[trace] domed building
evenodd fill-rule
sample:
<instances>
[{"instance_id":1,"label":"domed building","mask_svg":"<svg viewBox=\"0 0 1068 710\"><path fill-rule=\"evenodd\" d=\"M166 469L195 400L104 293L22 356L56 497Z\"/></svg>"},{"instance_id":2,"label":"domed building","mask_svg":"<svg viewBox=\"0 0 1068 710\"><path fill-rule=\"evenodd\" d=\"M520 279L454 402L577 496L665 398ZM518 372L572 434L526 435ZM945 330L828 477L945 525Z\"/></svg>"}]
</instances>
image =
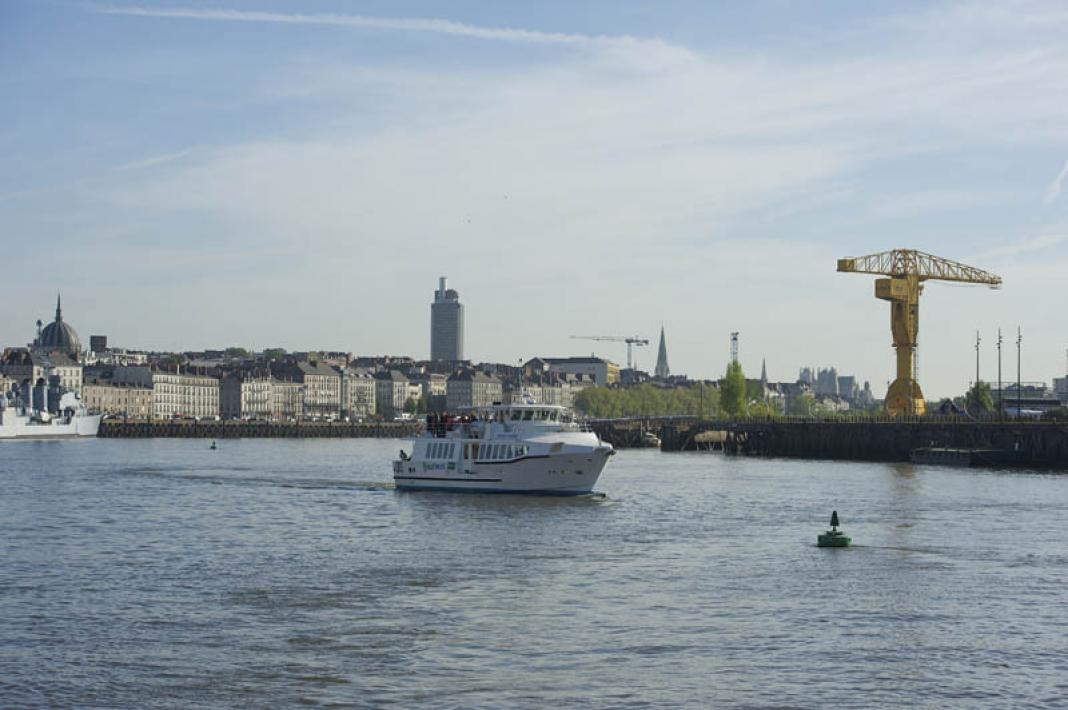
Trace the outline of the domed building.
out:
<instances>
[{"instance_id":1,"label":"domed building","mask_svg":"<svg viewBox=\"0 0 1068 710\"><path fill-rule=\"evenodd\" d=\"M54 321L41 329L42 322L38 321L38 334L33 344L35 349L44 352L62 351L68 354L73 358L78 359L81 353L81 345L79 337L73 327L63 320L61 309L61 301L58 295Z\"/></svg>"}]
</instances>

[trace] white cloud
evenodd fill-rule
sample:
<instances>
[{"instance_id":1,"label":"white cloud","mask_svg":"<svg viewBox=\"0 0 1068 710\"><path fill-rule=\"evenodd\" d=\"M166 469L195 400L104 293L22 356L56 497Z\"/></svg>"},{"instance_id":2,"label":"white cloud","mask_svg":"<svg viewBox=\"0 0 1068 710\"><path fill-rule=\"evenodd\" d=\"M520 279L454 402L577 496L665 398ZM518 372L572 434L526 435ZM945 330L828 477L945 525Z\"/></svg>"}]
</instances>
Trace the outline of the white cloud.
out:
<instances>
[{"instance_id":1,"label":"white cloud","mask_svg":"<svg viewBox=\"0 0 1068 710\"><path fill-rule=\"evenodd\" d=\"M135 6L95 5L92 9L103 14L133 16L150 18L229 22L312 25L431 33L486 40L529 43L597 46L602 48L619 47L649 48L654 47L682 52L681 48L673 47L655 39L641 38L625 35L593 35L576 33L548 32L516 28L482 26L435 18L409 18L383 17L349 14L320 13L314 14L255 11L232 9L166 8L151 8Z\"/></svg>"},{"instance_id":2,"label":"white cloud","mask_svg":"<svg viewBox=\"0 0 1068 710\"><path fill-rule=\"evenodd\" d=\"M1048 249L1064 243L1068 242L1068 235L1051 235L1047 234L1026 238L1013 243L989 250L975 256L974 259L1007 259Z\"/></svg>"},{"instance_id":3,"label":"white cloud","mask_svg":"<svg viewBox=\"0 0 1068 710\"><path fill-rule=\"evenodd\" d=\"M1047 205L1052 204L1057 201L1062 191L1063 184L1068 176L1068 160L1067 160L1059 173L1047 188L1044 196L1044 200Z\"/></svg>"},{"instance_id":4,"label":"white cloud","mask_svg":"<svg viewBox=\"0 0 1068 710\"><path fill-rule=\"evenodd\" d=\"M950 189L937 189L886 195L873 206L871 211L874 216L882 218L892 218L939 212L958 210L1008 198L1007 194L978 190Z\"/></svg>"}]
</instances>

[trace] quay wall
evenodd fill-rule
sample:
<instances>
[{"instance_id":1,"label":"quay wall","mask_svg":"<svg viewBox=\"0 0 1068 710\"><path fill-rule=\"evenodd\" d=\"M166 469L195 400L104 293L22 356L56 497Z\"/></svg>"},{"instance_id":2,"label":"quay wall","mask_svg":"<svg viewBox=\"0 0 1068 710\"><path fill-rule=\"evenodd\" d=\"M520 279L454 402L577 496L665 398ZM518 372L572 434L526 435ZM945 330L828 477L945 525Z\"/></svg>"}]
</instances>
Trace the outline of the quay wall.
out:
<instances>
[{"instance_id":1,"label":"quay wall","mask_svg":"<svg viewBox=\"0 0 1068 710\"><path fill-rule=\"evenodd\" d=\"M106 420L101 423L98 436L104 438L199 438L222 439L249 438L406 438L421 434L422 426L421 422L368 422L358 423L336 422L257 422L232 420L218 421L188 421L184 420L162 421Z\"/></svg>"},{"instance_id":2,"label":"quay wall","mask_svg":"<svg viewBox=\"0 0 1068 710\"><path fill-rule=\"evenodd\" d=\"M680 427L671 427L661 439L664 450L687 450L695 447L690 443L703 431L721 431L724 435L723 449L728 453L757 456L902 462L909 461L912 450L927 447L998 450L1007 453L1012 465L1068 469L1068 424L1063 422L977 421L816 421L786 422L770 421L706 422Z\"/></svg>"},{"instance_id":3,"label":"quay wall","mask_svg":"<svg viewBox=\"0 0 1068 710\"><path fill-rule=\"evenodd\" d=\"M902 462L909 460L913 449L928 447L996 450L1008 453L1002 460L1012 460L1012 465L1068 469L1068 422L1003 420L975 421L956 418L919 418L908 420L881 418L843 420L779 419L699 420L693 417L596 420L590 424L602 439L620 448L637 445L642 432L652 431L660 437L662 451L688 451L717 449L737 455Z\"/></svg>"}]
</instances>

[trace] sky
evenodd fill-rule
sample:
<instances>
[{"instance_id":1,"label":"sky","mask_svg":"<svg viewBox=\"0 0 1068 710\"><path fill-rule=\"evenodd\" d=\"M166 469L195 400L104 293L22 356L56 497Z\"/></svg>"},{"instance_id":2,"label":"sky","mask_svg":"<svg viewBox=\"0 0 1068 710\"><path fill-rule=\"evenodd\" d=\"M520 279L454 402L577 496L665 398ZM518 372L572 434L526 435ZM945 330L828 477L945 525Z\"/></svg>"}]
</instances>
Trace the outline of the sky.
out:
<instances>
[{"instance_id":1,"label":"sky","mask_svg":"<svg viewBox=\"0 0 1068 710\"><path fill-rule=\"evenodd\" d=\"M653 369L660 326L665 327L672 371L708 379L724 373L732 330L740 333L740 363L754 377L765 358L770 379L794 381L801 366L834 366L884 392L894 368L887 303L874 299L873 276L835 273L836 259L900 248L918 249L991 271L1005 279L1001 290L929 282L920 303L919 374L928 398L961 394L974 379L977 330L982 380L997 380L997 328L1005 332L1004 378L1016 378L1016 327L1023 328L1023 380L1065 376L1068 321L1068 10L1062 2L724 2L276 1L72 2L64 0L0 0L0 247L6 263L0 345L24 345L63 293L65 317L82 335L106 334L113 345L153 350L237 346L429 356L429 304L439 276L446 275L467 308L465 354L474 360L513 363L532 357L596 354L625 363L625 344L574 340L571 335L639 335L652 343L636 350L638 367Z\"/></svg>"}]
</instances>

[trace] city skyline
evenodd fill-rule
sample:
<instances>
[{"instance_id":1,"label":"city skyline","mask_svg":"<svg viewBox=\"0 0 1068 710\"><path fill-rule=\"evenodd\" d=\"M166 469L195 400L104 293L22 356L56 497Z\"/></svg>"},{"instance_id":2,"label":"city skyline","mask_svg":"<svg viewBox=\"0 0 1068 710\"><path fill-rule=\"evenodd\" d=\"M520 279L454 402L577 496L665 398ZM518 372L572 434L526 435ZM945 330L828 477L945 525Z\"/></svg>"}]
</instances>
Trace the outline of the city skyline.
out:
<instances>
[{"instance_id":1,"label":"city skyline","mask_svg":"<svg viewBox=\"0 0 1068 710\"><path fill-rule=\"evenodd\" d=\"M789 379L808 363L834 364L869 380L879 397L894 372L885 305L872 299L870 278L834 273L836 258L911 246L992 271L1006 279L1001 293L933 284L924 292L918 377L930 399L960 394L974 377L974 332L1024 331L1024 380L1064 376L1063 276L1068 265L1066 176L1068 22L1056 3L1023 2L1006 9L979 3L902 4L890 9L815 3L802 8L767 2L736 9L686 2L655 8L629 3L508 7L479 2L448 8L426 2L344 4L318 0L295 5L271 1L210 10L177 4L6 3L0 11L0 39L13 60L0 65L12 110L0 146L10 158L0 182L0 220L17 306L0 312L1 342L22 346L58 290L70 295L64 312L83 334L107 333L114 344L170 351L232 345L419 355L426 351L425 284L448 272L476 310L466 324L466 357L508 363L525 356L596 353L623 362L623 348L568 342L570 333L637 333L652 340L661 322L672 334L671 369L702 379L722 376L732 330L742 332L742 366L752 375L767 356L772 380ZM994 349L981 362L984 379L995 380ZM638 366L651 371L656 353L638 348Z\"/></svg>"}]
</instances>

